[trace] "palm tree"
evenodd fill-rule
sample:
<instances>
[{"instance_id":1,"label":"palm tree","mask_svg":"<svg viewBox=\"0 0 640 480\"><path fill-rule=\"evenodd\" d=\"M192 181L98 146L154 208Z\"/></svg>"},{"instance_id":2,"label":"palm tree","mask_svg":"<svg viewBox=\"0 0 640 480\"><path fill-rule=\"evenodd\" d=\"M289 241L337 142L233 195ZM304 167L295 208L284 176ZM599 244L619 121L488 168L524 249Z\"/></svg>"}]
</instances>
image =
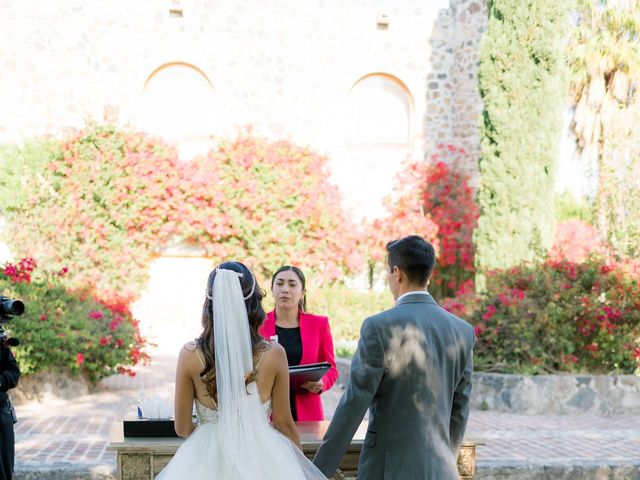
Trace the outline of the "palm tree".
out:
<instances>
[{"instance_id":1,"label":"palm tree","mask_svg":"<svg viewBox=\"0 0 640 480\"><path fill-rule=\"evenodd\" d=\"M634 248L628 234L637 226L640 214L631 210L632 203L639 203L640 186L634 177L640 167L640 129L634 123L640 119L640 2L636 0L577 0L576 25L570 40L569 61L572 73L571 88L574 109L573 126L579 153L585 152L592 158L597 159L598 171L598 187L595 200L597 226L603 238L609 241L620 254L631 255Z\"/></svg>"}]
</instances>

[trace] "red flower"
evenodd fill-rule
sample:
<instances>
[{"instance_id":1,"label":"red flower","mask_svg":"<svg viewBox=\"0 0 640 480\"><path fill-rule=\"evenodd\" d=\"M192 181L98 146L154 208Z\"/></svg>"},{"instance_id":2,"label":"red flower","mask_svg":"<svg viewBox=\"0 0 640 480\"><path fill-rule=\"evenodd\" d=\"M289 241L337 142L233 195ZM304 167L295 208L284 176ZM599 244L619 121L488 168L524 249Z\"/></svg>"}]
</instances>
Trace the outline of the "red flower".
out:
<instances>
[{"instance_id":1,"label":"red flower","mask_svg":"<svg viewBox=\"0 0 640 480\"><path fill-rule=\"evenodd\" d=\"M84 361L84 357L83 353L79 352L76 356L76 363L78 366L82 365Z\"/></svg>"},{"instance_id":2,"label":"red flower","mask_svg":"<svg viewBox=\"0 0 640 480\"><path fill-rule=\"evenodd\" d=\"M129 355L132 360L133 365L137 364L141 357L141 353L139 349L135 347L130 350Z\"/></svg>"},{"instance_id":3,"label":"red flower","mask_svg":"<svg viewBox=\"0 0 640 480\"><path fill-rule=\"evenodd\" d=\"M511 304L511 299L506 293L502 293L498 295L498 299L503 305L508 306Z\"/></svg>"},{"instance_id":4,"label":"red flower","mask_svg":"<svg viewBox=\"0 0 640 480\"><path fill-rule=\"evenodd\" d=\"M118 315L117 314L111 322L109 327L111 331L115 331L119 326L119 325L123 323L124 319L120 316Z\"/></svg>"},{"instance_id":5,"label":"red flower","mask_svg":"<svg viewBox=\"0 0 640 480\"><path fill-rule=\"evenodd\" d=\"M524 291L520 289L515 288L511 290L512 297L515 299L519 300L523 300L525 297L526 296Z\"/></svg>"},{"instance_id":6,"label":"red flower","mask_svg":"<svg viewBox=\"0 0 640 480\"><path fill-rule=\"evenodd\" d=\"M48 315L43 314L41 316L40 314L39 320L42 321L46 321L48 317L46 316Z\"/></svg>"},{"instance_id":7,"label":"red flower","mask_svg":"<svg viewBox=\"0 0 640 480\"><path fill-rule=\"evenodd\" d=\"M89 318L96 320L102 319L104 316L104 314L100 311L96 310L92 310L89 314Z\"/></svg>"},{"instance_id":8,"label":"red flower","mask_svg":"<svg viewBox=\"0 0 640 480\"><path fill-rule=\"evenodd\" d=\"M474 326L474 329L476 337L478 337L482 335L487 328L485 324L479 324Z\"/></svg>"},{"instance_id":9,"label":"red flower","mask_svg":"<svg viewBox=\"0 0 640 480\"><path fill-rule=\"evenodd\" d=\"M603 265L602 265L600 269L600 273L605 274L605 275L609 273L614 270L615 270L615 267L613 265L605 264Z\"/></svg>"},{"instance_id":10,"label":"red flower","mask_svg":"<svg viewBox=\"0 0 640 480\"><path fill-rule=\"evenodd\" d=\"M497 309L494 305L489 305L487 309L486 313L483 314L482 318L486 321L488 320L496 313Z\"/></svg>"},{"instance_id":11,"label":"red flower","mask_svg":"<svg viewBox=\"0 0 640 480\"><path fill-rule=\"evenodd\" d=\"M7 263L4 268L3 273L7 276L12 277L17 274L17 268L13 265L11 263Z\"/></svg>"},{"instance_id":12,"label":"red flower","mask_svg":"<svg viewBox=\"0 0 640 480\"><path fill-rule=\"evenodd\" d=\"M123 375L126 374L130 376L130 377L134 377L136 376L136 372L132 369L128 367L125 367L121 366L119 367L118 368L118 373Z\"/></svg>"}]
</instances>

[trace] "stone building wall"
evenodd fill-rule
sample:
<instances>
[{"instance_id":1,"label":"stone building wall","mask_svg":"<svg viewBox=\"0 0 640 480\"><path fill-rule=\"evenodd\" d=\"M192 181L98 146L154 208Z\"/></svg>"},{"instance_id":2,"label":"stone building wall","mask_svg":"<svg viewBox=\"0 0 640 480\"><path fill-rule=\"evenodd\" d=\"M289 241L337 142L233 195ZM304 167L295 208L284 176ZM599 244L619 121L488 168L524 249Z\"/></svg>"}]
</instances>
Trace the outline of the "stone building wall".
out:
<instances>
[{"instance_id":1,"label":"stone building wall","mask_svg":"<svg viewBox=\"0 0 640 480\"><path fill-rule=\"evenodd\" d=\"M121 124L152 131L177 144L184 159L214 146L218 138L234 134L238 129L251 124L257 134L307 145L329 157L332 175L353 215L372 217L382 214L381 199L391 191L392 179L406 157L420 159L436 143L453 143L468 148L470 173L476 168L478 95L475 80L476 50L482 30L483 0L327 0L106 0L0 0L0 143L17 142L42 134L58 135L67 129L81 127L87 119L117 118ZM175 278L192 278L196 284L209 267L208 259L180 258L180 253L168 251L150 267L151 282L134 309L145 333L153 338L156 326L183 321L177 329L188 336L199 328L197 315L166 304L166 290L176 290ZM408 113L406 138L389 142L373 138L363 143L353 115L355 98L365 98L363 125L371 119L382 135L398 126L387 114L405 102ZM193 288L194 298L181 298L181 304L199 305L200 288ZM0 262L11 256L3 246L0 227ZM378 97L390 110L376 110Z\"/></svg>"},{"instance_id":2,"label":"stone building wall","mask_svg":"<svg viewBox=\"0 0 640 480\"><path fill-rule=\"evenodd\" d=\"M152 0L89 2L82 0L4 0L0 2L0 37L3 46L0 62L0 143L14 142L45 133L56 134L70 127L80 127L87 117L102 120L105 109L116 113L121 123L153 131L152 123L166 118L165 130L186 130L169 141L187 144L187 155L212 147L217 139L251 123L259 134L307 145L330 156L334 179L343 190L348 205L369 216L379 213L380 200L390 189L390 180L405 157L420 158L433 142L458 142L474 152L477 105L474 54L481 31L482 0L399 1L327 0L316 2L270 1L268 9L260 0ZM411 108L409 137L405 145L354 145L350 113L352 89L361 78L377 73L402 85ZM155 74L168 66L184 66L202 78L199 93L189 91L199 80L158 91L150 108L144 93ZM181 112L172 113L163 106L184 98Z\"/></svg>"},{"instance_id":3,"label":"stone building wall","mask_svg":"<svg viewBox=\"0 0 640 480\"><path fill-rule=\"evenodd\" d=\"M428 74L427 93L427 108L424 120L425 142L425 154L428 158L430 152L440 143L449 143L465 149L467 153L464 160L466 168L474 182L477 180L478 170L477 163L480 153L480 143L479 128L482 104L478 88L478 73L480 43L487 24L487 4L482 0L451 0L450 8L441 10L432 35L432 71Z\"/></svg>"}]
</instances>

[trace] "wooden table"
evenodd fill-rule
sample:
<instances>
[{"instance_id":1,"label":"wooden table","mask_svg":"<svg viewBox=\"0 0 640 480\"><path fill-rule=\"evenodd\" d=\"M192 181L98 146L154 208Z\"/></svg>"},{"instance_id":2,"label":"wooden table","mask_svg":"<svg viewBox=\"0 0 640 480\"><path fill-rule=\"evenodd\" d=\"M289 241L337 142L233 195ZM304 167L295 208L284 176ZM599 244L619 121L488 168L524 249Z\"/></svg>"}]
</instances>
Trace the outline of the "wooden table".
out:
<instances>
[{"instance_id":1,"label":"wooden table","mask_svg":"<svg viewBox=\"0 0 640 480\"><path fill-rule=\"evenodd\" d=\"M115 422L112 427L107 450L116 452L117 470L118 480L153 480L156 476L172 458L184 439L173 437L124 437L122 422ZM305 455L310 458L314 456L329 425L328 421L296 423ZM357 465L367 427L367 422L362 422L340 464L340 471L347 477L357 477ZM464 441L458 461L458 469L462 480L473 479L475 474L476 452L476 443L472 441Z\"/></svg>"}]
</instances>

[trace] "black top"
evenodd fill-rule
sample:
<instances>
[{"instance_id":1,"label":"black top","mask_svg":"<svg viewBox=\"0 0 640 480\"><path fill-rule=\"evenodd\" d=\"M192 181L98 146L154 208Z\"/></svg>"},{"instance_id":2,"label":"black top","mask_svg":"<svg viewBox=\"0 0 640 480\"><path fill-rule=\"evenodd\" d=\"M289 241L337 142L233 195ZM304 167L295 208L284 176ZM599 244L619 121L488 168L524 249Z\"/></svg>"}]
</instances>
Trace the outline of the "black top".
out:
<instances>
[{"instance_id":1,"label":"black top","mask_svg":"<svg viewBox=\"0 0 640 480\"><path fill-rule=\"evenodd\" d=\"M302 345L300 327L290 328L284 328L276 325L276 334L278 338L278 342L285 350L287 357L288 365L299 365L302 358ZM294 421L297 421L297 413L295 405L295 394L292 389L290 392L290 398L291 410Z\"/></svg>"},{"instance_id":2,"label":"black top","mask_svg":"<svg viewBox=\"0 0 640 480\"><path fill-rule=\"evenodd\" d=\"M302 357L302 345L300 327L290 328L284 328L276 325L276 334L278 338L278 343L282 345L286 352L288 363L290 365L299 365Z\"/></svg>"}]
</instances>

